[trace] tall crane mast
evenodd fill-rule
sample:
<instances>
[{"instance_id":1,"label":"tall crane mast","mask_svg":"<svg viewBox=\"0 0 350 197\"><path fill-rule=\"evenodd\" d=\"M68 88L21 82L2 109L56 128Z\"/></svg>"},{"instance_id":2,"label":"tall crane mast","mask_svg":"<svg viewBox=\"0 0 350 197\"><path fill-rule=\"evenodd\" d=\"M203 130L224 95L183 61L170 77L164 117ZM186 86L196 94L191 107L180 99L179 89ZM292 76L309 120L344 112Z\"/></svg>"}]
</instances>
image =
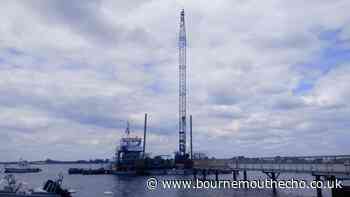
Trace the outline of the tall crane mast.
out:
<instances>
[{"instance_id":1,"label":"tall crane mast","mask_svg":"<svg viewBox=\"0 0 350 197\"><path fill-rule=\"evenodd\" d=\"M186 79L186 39L185 18L185 14L184 9L181 10L180 19L179 43L179 98L179 156L183 159L185 159L186 155L186 109L187 105L186 96L186 88L187 84Z\"/></svg>"}]
</instances>

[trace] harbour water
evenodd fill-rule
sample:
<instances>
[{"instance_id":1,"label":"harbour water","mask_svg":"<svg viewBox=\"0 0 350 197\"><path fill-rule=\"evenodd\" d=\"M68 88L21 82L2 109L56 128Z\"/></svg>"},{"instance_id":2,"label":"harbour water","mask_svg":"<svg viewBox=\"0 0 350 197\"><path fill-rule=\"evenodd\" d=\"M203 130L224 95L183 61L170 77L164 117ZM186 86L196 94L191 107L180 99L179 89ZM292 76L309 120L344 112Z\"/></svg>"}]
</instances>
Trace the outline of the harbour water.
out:
<instances>
[{"instance_id":1,"label":"harbour water","mask_svg":"<svg viewBox=\"0 0 350 197\"><path fill-rule=\"evenodd\" d=\"M273 195L271 189L216 189L218 190L206 189L187 190L181 189L158 189L151 191L147 189L146 185L147 177L134 177L110 175L70 175L67 173L69 168L96 168L101 167L101 165L79 164L53 164L49 165L41 165L37 167L42 168L42 172L30 174L16 174L16 178L20 181L26 182L29 188L37 188L42 187L44 181L48 179L55 179L59 173L63 174L64 178L63 182L64 188L74 189L77 192L72 195L78 197L100 197L104 196L119 197L138 197L142 196L147 197L212 197L271 197L275 196L284 197L312 197L316 196L316 191L312 189L297 189L283 190L279 189L277 195ZM281 174L279 179L288 179L313 180L313 176L306 174ZM258 172L248 172L248 176L250 180L266 179L266 175ZM192 178L192 176L184 177L159 176L158 179ZM331 197L329 190L323 190L323 197ZM232 175L221 175L219 179L231 179ZM207 177L211 179L215 177Z\"/></svg>"}]
</instances>

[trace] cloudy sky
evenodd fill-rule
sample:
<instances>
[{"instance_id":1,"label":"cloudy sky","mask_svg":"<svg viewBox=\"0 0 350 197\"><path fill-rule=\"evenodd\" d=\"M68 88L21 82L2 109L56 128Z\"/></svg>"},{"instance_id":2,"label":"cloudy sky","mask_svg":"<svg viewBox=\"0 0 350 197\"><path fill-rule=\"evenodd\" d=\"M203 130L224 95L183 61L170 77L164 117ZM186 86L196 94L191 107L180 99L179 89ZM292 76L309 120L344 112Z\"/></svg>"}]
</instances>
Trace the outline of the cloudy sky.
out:
<instances>
[{"instance_id":1,"label":"cloudy sky","mask_svg":"<svg viewBox=\"0 0 350 197\"><path fill-rule=\"evenodd\" d=\"M31 0L25 1L3 0L0 7L0 160L18 160L20 156L29 160L50 158L67 159L111 158L117 142L124 132L126 120L130 120L134 134L142 135L143 113L149 113L149 143L146 151L156 154L172 154L178 147L178 55L177 42L180 9L185 8L188 41L189 111L193 115L195 151L201 151L215 157L228 157L240 155L254 156L339 154L350 154L350 111L348 101L350 94L350 0L297 0L291 1L269 0L188 0L184 1L168 0L135 0L131 1L113 0L80 1L60 0Z\"/></svg>"}]
</instances>

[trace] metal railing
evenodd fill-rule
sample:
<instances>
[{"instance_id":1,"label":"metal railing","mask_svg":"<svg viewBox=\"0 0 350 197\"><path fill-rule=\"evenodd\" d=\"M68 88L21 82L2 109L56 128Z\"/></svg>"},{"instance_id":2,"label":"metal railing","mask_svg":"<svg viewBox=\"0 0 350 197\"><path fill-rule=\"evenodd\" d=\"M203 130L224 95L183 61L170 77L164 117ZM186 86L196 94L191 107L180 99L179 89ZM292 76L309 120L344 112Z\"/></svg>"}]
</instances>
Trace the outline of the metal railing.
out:
<instances>
[{"instance_id":1,"label":"metal railing","mask_svg":"<svg viewBox=\"0 0 350 197\"><path fill-rule=\"evenodd\" d=\"M231 162L227 164L227 167L231 169L243 170L262 171L270 171L291 172L308 172L313 173L311 172L332 173L337 173L350 174L350 166L343 164L321 163L302 163L298 164L292 163L252 163L236 162L232 162L231 160Z\"/></svg>"}]
</instances>

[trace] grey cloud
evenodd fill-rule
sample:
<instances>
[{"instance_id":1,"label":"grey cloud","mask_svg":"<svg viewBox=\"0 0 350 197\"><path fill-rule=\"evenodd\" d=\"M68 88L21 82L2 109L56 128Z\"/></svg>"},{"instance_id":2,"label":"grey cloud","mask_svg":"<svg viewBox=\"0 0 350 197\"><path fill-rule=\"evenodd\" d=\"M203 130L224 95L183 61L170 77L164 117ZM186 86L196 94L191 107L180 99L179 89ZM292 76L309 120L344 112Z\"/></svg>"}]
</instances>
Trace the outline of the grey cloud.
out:
<instances>
[{"instance_id":1,"label":"grey cloud","mask_svg":"<svg viewBox=\"0 0 350 197\"><path fill-rule=\"evenodd\" d=\"M42 26L46 26L50 31L61 30L76 35L78 38L71 37L71 43L88 41L90 45L101 48L100 50L125 45L131 45L134 47L139 47L146 44L150 47L154 47L155 41L144 28L138 27L130 27L119 22L121 18L124 18L128 15L121 15L113 19L113 21L107 20L104 11L104 5L109 2L90 0L83 3L76 1L45 1L38 0L34 1L19 3L26 12L30 13L31 19L37 22ZM115 5L112 3L114 7L110 7L106 9L112 9L123 5L123 3ZM57 39L53 38L52 37L52 43ZM46 34L51 32L38 32ZM141 3L133 3L137 5Z\"/></svg>"},{"instance_id":2,"label":"grey cloud","mask_svg":"<svg viewBox=\"0 0 350 197\"><path fill-rule=\"evenodd\" d=\"M47 157L68 159L111 156L118 138L122 135L126 120L131 119L133 130L138 134L142 134L143 113L147 112L150 117L150 151L154 153L169 153L177 149L178 87L177 39L179 10L183 6L177 1L152 0L148 1L42 1L10 1L2 9L0 20L0 121L0 144L10 140L12 153L6 153L3 157L10 160L16 160L17 155L24 155L31 159L43 159ZM347 118L350 114L346 98L350 97L348 84L349 78L348 62L332 68L328 74L308 69L295 69L296 64L313 61L314 55L333 43L318 38L320 32L315 30L341 29L342 37L347 38L348 1L344 0L330 3L323 1L299 1L287 2L265 1L219 1L213 5L211 1L185 1L189 45L188 52L189 84L189 113L194 117L195 147L212 155L230 157L236 155L255 155L296 154L343 153L347 146L342 140L343 136L350 137L347 131L349 127ZM314 86L304 94L293 95L301 80L314 79ZM0 145L2 153L8 149Z\"/></svg>"},{"instance_id":3,"label":"grey cloud","mask_svg":"<svg viewBox=\"0 0 350 197\"><path fill-rule=\"evenodd\" d=\"M301 98L290 96L282 96L282 97L274 99L273 100L274 103L272 105L273 108L277 110L292 110L296 108L300 108L307 107L305 103Z\"/></svg>"}]
</instances>

